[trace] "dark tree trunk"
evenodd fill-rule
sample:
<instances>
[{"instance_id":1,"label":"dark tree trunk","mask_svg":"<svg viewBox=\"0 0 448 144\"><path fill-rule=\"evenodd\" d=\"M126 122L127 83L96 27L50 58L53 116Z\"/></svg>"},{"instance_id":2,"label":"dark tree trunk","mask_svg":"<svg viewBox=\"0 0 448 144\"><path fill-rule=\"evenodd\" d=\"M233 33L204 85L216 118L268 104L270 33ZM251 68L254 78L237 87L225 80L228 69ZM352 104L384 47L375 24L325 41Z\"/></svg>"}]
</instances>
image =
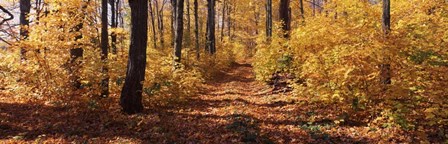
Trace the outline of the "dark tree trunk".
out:
<instances>
[{"instance_id":1,"label":"dark tree trunk","mask_svg":"<svg viewBox=\"0 0 448 144\"><path fill-rule=\"evenodd\" d=\"M305 18L304 14L305 15L304 13L303 0L299 0L300 11L300 15L302 19L303 22Z\"/></svg>"},{"instance_id":2,"label":"dark tree trunk","mask_svg":"<svg viewBox=\"0 0 448 144\"><path fill-rule=\"evenodd\" d=\"M176 14L175 25L176 23L175 30L175 39L174 48L175 46L174 55L175 67L178 68L178 64L180 63L181 59L181 55L183 36L183 22L184 4L184 0L173 0L176 1Z\"/></svg>"},{"instance_id":3,"label":"dark tree trunk","mask_svg":"<svg viewBox=\"0 0 448 144\"><path fill-rule=\"evenodd\" d=\"M200 56L199 41L199 24L198 20L199 22L198 15L198 0L194 0L194 11L195 27L195 43L196 53L196 57L199 61Z\"/></svg>"},{"instance_id":4,"label":"dark tree trunk","mask_svg":"<svg viewBox=\"0 0 448 144\"><path fill-rule=\"evenodd\" d=\"M31 8L31 4L30 0L20 0L20 35L22 40L28 39L29 33L29 28L28 30L29 24L29 19L27 18ZM21 51L21 57L23 61L25 58L26 50L22 48Z\"/></svg>"},{"instance_id":5,"label":"dark tree trunk","mask_svg":"<svg viewBox=\"0 0 448 144\"><path fill-rule=\"evenodd\" d=\"M146 53L148 33L147 31L148 29L148 0L129 0L129 4L131 8L131 42L130 46L126 77L124 85L121 94L120 100L120 104L124 112L128 114L133 114L141 112L143 110L142 99L142 93L143 83L145 75L146 59Z\"/></svg>"},{"instance_id":6,"label":"dark tree trunk","mask_svg":"<svg viewBox=\"0 0 448 144\"><path fill-rule=\"evenodd\" d=\"M288 0L282 0L280 1L279 14L280 20L282 21L282 25L281 26L284 32L284 36L285 38L289 38L290 24L291 23L290 16L290 1Z\"/></svg>"},{"instance_id":7,"label":"dark tree trunk","mask_svg":"<svg viewBox=\"0 0 448 144\"><path fill-rule=\"evenodd\" d=\"M118 15L118 7L117 1L119 0L111 0L109 1L111 8L111 28L115 29L116 28L117 28L118 23L117 19ZM117 36L113 31L111 34L111 50L113 54L116 54L117 52L116 41L117 43Z\"/></svg>"},{"instance_id":8,"label":"dark tree trunk","mask_svg":"<svg viewBox=\"0 0 448 144\"><path fill-rule=\"evenodd\" d=\"M101 59L103 64L102 71L103 75L106 76L102 79L101 86L101 96L103 97L107 97L109 94L109 80L107 64L108 52L108 7L108 1L106 0L102 0L102 4L101 21L102 26L101 29Z\"/></svg>"},{"instance_id":9,"label":"dark tree trunk","mask_svg":"<svg viewBox=\"0 0 448 144\"><path fill-rule=\"evenodd\" d=\"M210 54L214 54L216 52L215 41L215 0L207 0L208 2L208 6L207 4L208 9L207 26L207 50Z\"/></svg>"},{"instance_id":10,"label":"dark tree trunk","mask_svg":"<svg viewBox=\"0 0 448 144\"><path fill-rule=\"evenodd\" d=\"M266 35L268 38L272 37L272 0L267 0L266 9Z\"/></svg>"},{"instance_id":11,"label":"dark tree trunk","mask_svg":"<svg viewBox=\"0 0 448 144\"><path fill-rule=\"evenodd\" d=\"M382 23L382 27L385 37L387 38L391 30L390 25L390 17L391 19L390 12L390 0L383 0L383 8ZM385 85L390 84L391 84L391 65L386 61L388 61L387 57L385 60L386 62L385 64L381 64L380 68L381 68L380 78L380 82Z\"/></svg>"},{"instance_id":12,"label":"dark tree trunk","mask_svg":"<svg viewBox=\"0 0 448 144\"><path fill-rule=\"evenodd\" d=\"M149 10L151 18L151 23L153 35L153 44L154 48L157 48L157 39L156 34L155 21L153 9L151 0L149 3Z\"/></svg>"}]
</instances>

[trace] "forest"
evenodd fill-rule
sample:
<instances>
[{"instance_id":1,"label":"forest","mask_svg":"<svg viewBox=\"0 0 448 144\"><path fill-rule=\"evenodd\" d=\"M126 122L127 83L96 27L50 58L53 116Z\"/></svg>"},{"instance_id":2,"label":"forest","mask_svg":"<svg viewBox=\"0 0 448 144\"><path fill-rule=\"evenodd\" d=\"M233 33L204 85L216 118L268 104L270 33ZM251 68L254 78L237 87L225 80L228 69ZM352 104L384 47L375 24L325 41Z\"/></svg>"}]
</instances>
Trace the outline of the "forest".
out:
<instances>
[{"instance_id":1,"label":"forest","mask_svg":"<svg viewBox=\"0 0 448 144\"><path fill-rule=\"evenodd\" d=\"M0 0L0 143L189 143L330 143L448 143L448 0Z\"/></svg>"}]
</instances>

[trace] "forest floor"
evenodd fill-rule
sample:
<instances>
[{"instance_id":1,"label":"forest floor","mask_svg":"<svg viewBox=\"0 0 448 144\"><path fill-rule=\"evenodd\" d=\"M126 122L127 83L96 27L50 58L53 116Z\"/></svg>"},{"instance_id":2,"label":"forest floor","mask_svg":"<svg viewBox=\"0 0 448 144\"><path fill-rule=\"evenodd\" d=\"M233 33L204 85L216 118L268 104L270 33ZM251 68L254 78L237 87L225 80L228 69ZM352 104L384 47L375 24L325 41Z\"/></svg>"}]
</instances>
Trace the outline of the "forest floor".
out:
<instances>
[{"instance_id":1,"label":"forest floor","mask_svg":"<svg viewBox=\"0 0 448 144\"><path fill-rule=\"evenodd\" d=\"M71 142L78 143L376 143L378 139L391 138L400 142L399 133L392 130L373 130L362 124L342 125L337 125L332 121L333 116L330 111L337 111L337 107L309 104L304 100L292 98L288 92L278 91L273 91L273 88L255 80L251 65L246 62L234 63L231 68L218 74L214 80L207 82L198 96L188 98L186 102L167 106L151 108L146 107L144 113L130 116L121 113L117 103L105 109L89 109L85 104L60 106L53 106L46 104L20 103L8 101L5 97L0 98L0 143L38 143L42 142L57 143L67 143Z\"/></svg>"}]
</instances>

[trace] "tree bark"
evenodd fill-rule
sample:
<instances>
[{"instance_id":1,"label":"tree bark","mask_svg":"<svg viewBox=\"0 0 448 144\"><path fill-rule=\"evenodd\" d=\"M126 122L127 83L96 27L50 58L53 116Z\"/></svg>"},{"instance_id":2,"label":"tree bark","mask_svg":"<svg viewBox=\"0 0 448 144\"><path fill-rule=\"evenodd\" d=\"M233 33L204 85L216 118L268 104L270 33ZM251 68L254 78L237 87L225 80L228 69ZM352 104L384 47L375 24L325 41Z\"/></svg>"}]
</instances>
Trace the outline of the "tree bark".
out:
<instances>
[{"instance_id":1,"label":"tree bark","mask_svg":"<svg viewBox=\"0 0 448 144\"><path fill-rule=\"evenodd\" d=\"M214 54L216 52L215 37L215 0L207 0L208 4L207 6L208 8L207 26L207 50L210 54Z\"/></svg>"},{"instance_id":2,"label":"tree bark","mask_svg":"<svg viewBox=\"0 0 448 144\"><path fill-rule=\"evenodd\" d=\"M30 0L20 0L20 32L21 40L25 40L28 39L29 33L29 22L28 15L30 12L31 7L31 3ZM21 50L21 57L23 61L25 59L25 55L27 51L23 48Z\"/></svg>"},{"instance_id":3,"label":"tree bark","mask_svg":"<svg viewBox=\"0 0 448 144\"><path fill-rule=\"evenodd\" d=\"M146 61L146 53L148 33L147 31L148 29L148 0L129 0L129 4L131 8L131 39L127 69L126 77L124 85L121 94L120 100L120 104L124 112L128 114L133 114L141 112L143 110L142 97L142 93L143 83L145 75Z\"/></svg>"},{"instance_id":4,"label":"tree bark","mask_svg":"<svg viewBox=\"0 0 448 144\"><path fill-rule=\"evenodd\" d=\"M272 37L272 0L267 0L266 9L266 35L268 38Z\"/></svg>"},{"instance_id":5,"label":"tree bark","mask_svg":"<svg viewBox=\"0 0 448 144\"><path fill-rule=\"evenodd\" d=\"M291 23L290 16L290 1L288 0L282 0L280 1L279 14L280 20L282 21L282 25L281 26L284 32L284 36L285 38L289 38L290 24Z\"/></svg>"},{"instance_id":6,"label":"tree bark","mask_svg":"<svg viewBox=\"0 0 448 144\"><path fill-rule=\"evenodd\" d=\"M200 56L199 41L199 24L198 20L199 22L198 15L198 0L194 0L194 11L195 27L195 41L196 53L196 57L199 61Z\"/></svg>"},{"instance_id":7,"label":"tree bark","mask_svg":"<svg viewBox=\"0 0 448 144\"><path fill-rule=\"evenodd\" d=\"M175 41L174 45L175 49L174 52L174 56L175 68L179 68L178 67L181 61L182 42L183 40L183 22L184 4L184 0L173 0L176 1L176 14L175 25L176 23L175 30Z\"/></svg>"},{"instance_id":8,"label":"tree bark","mask_svg":"<svg viewBox=\"0 0 448 144\"><path fill-rule=\"evenodd\" d=\"M390 17L391 19L390 12L390 0L383 0L383 5L382 24L382 29L386 39L391 30L390 25ZM385 58L385 62L387 63L381 64L380 69L381 67L380 74L380 82L385 85L390 84L391 84L391 65L387 62L388 60L389 59Z\"/></svg>"},{"instance_id":9,"label":"tree bark","mask_svg":"<svg viewBox=\"0 0 448 144\"><path fill-rule=\"evenodd\" d=\"M119 0L110 0L109 3L111 7L111 28L115 29L116 28L117 28L118 23L117 19L118 15L118 7L117 1ZM117 43L117 37L116 33L112 32L111 35L111 50L113 54L116 54L117 52L116 41Z\"/></svg>"},{"instance_id":10,"label":"tree bark","mask_svg":"<svg viewBox=\"0 0 448 144\"><path fill-rule=\"evenodd\" d=\"M102 68L102 72L105 77L102 79L101 86L101 96L103 97L107 97L109 94L109 80L107 64L108 54L108 43L109 45L108 36L108 1L106 0L101 0L102 4L101 21L102 26L101 29L101 59L103 64Z\"/></svg>"}]
</instances>

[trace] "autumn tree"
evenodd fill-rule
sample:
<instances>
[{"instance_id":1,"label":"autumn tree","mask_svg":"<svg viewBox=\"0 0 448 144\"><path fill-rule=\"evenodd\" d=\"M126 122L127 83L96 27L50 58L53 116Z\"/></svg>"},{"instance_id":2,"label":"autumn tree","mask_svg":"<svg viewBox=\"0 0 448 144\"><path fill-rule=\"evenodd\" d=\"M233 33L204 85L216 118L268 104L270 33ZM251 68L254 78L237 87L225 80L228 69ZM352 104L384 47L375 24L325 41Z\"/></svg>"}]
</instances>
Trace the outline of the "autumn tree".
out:
<instances>
[{"instance_id":1,"label":"autumn tree","mask_svg":"<svg viewBox=\"0 0 448 144\"><path fill-rule=\"evenodd\" d=\"M382 29L385 36L387 39L387 37L390 32L390 17L391 19L390 12L390 0L383 0L383 6L382 4L383 9L382 20ZM391 84L391 67L389 63L387 63L388 59L386 57L385 59L386 63L385 64L381 64L380 69L381 67L381 74L380 72L381 78L381 83L387 85L387 84Z\"/></svg>"},{"instance_id":2,"label":"autumn tree","mask_svg":"<svg viewBox=\"0 0 448 144\"><path fill-rule=\"evenodd\" d=\"M102 0L101 2L102 6L101 17L101 26L102 24L101 31L101 59L103 63L102 70L103 75L105 75L105 78L102 79L101 86L101 96L103 97L107 97L109 94L109 85L108 70L107 65L108 51L109 47L108 46L109 42L108 37L108 0Z\"/></svg>"},{"instance_id":3,"label":"autumn tree","mask_svg":"<svg viewBox=\"0 0 448 144\"><path fill-rule=\"evenodd\" d=\"M267 0L266 5L266 35L267 37L271 37L272 35L272 0Z\"/></svg>"},{"instance_id":4,"label":"autumn tree","mask_svg":"<svg viewBox=\"0 0 448 144\"><path fill-rule=\"evenodd\" d=\"M207 49L206 49L210 54L214 54L216 52L215 35L215 0L207 0L208 3L207 4L208 13L207 14L207 32L206 30L207 35L206 40L207 38L206 45Z\"/></svg>"},{"instance_id":5,"label":"autumn tree","mask_svg":"<svg viewBox=\"0 0 448 144\"><path fill-rule=\"evenodd\" d=\"M155 20L154 12L151 0L149 3L149 9L151 20L151 24L153 35L153 44L154 48L157 48L157 39L156 35Z\"/></svg>"},{"instance_id":6,"label":"autumn tree","mask_svg":"<svg viewBox=\"0 0 448 144\"><path fill-rule=\"evenodd\" d=\"M121 0L109 0L109 2L111 9L111 27L112 29L116 29L118 27L118 23L119 7L119 1ZM113 54L116 54L117 52L117 45L116 47L117 39L117 34L115 32L111 32L111 50Z\"/></svg>"},{"instance_id":7,"label":"autumn tree","mask_svg":"<svg viewBox=\"0 0 448 144\"><path fill-rule=\"evenodd\" d=\"M194 21L195 29L195 43L196 53L196 57L198 60L200 56L199 41L199 24L198 20L199 22L198 11L198 0L194 0L194 17L195 23Z\"/></svg>"},{"instance_id":8,"label":"autumn tree","mask_svg":"<svg viewBox=\"0 0 448 144\"><path fill-rule=\"evenodd\" d=\"M184 0L174 0L176 4L175 11L176 16L175 23L175 39L174 48L175 48L174 52L174 56L175 66L177 67L181 60L182 43L183 39L183 22L184 4Z\"/></svg>"},{"instance_id":9,"label":"autumn tree","mask_svg":"<svg viewBox=\"0 0 448 144\"><path fill-rule=\"evenodd\" d=\"M30 24L28 17L29 12L30 14L31 4L30 0L20 0L20 35L23 40L27 39L29 35L29 22ZM25 59L26 50L22 48L21 51L21 58L24 59Z\"/></svg>"},{"instance_id":10,"label":"autumn tree","mask_svg":"<svg viewBox=\"0 0 448 144\"><path fill-rule=\"evenodd\" d=\"M128 61L127 70L125 81L121 94L120 100L120 104L124 112L128 114L133 114L141 112L143 110L142 97L142 93L143 83L145 75L146 59L146 53L148 34L148 12L147 14L148 6L148 1L144 0L129 0L129 4L131 9L131 36Z\"/></svg>"},{"instance_id":11,"label":"autumn tree","mask_svg":"<svg viewBox=\"0 0 448 144\"><path fill-rule=\"evenodd\" d=\"M291 24L290 7L290 0L280 0L279 15L280 19L282 23L281 28L283 29L284 33L284 37L287 38L289 37L289 32L291 28Z\"/></svg>"}]
</instances>

